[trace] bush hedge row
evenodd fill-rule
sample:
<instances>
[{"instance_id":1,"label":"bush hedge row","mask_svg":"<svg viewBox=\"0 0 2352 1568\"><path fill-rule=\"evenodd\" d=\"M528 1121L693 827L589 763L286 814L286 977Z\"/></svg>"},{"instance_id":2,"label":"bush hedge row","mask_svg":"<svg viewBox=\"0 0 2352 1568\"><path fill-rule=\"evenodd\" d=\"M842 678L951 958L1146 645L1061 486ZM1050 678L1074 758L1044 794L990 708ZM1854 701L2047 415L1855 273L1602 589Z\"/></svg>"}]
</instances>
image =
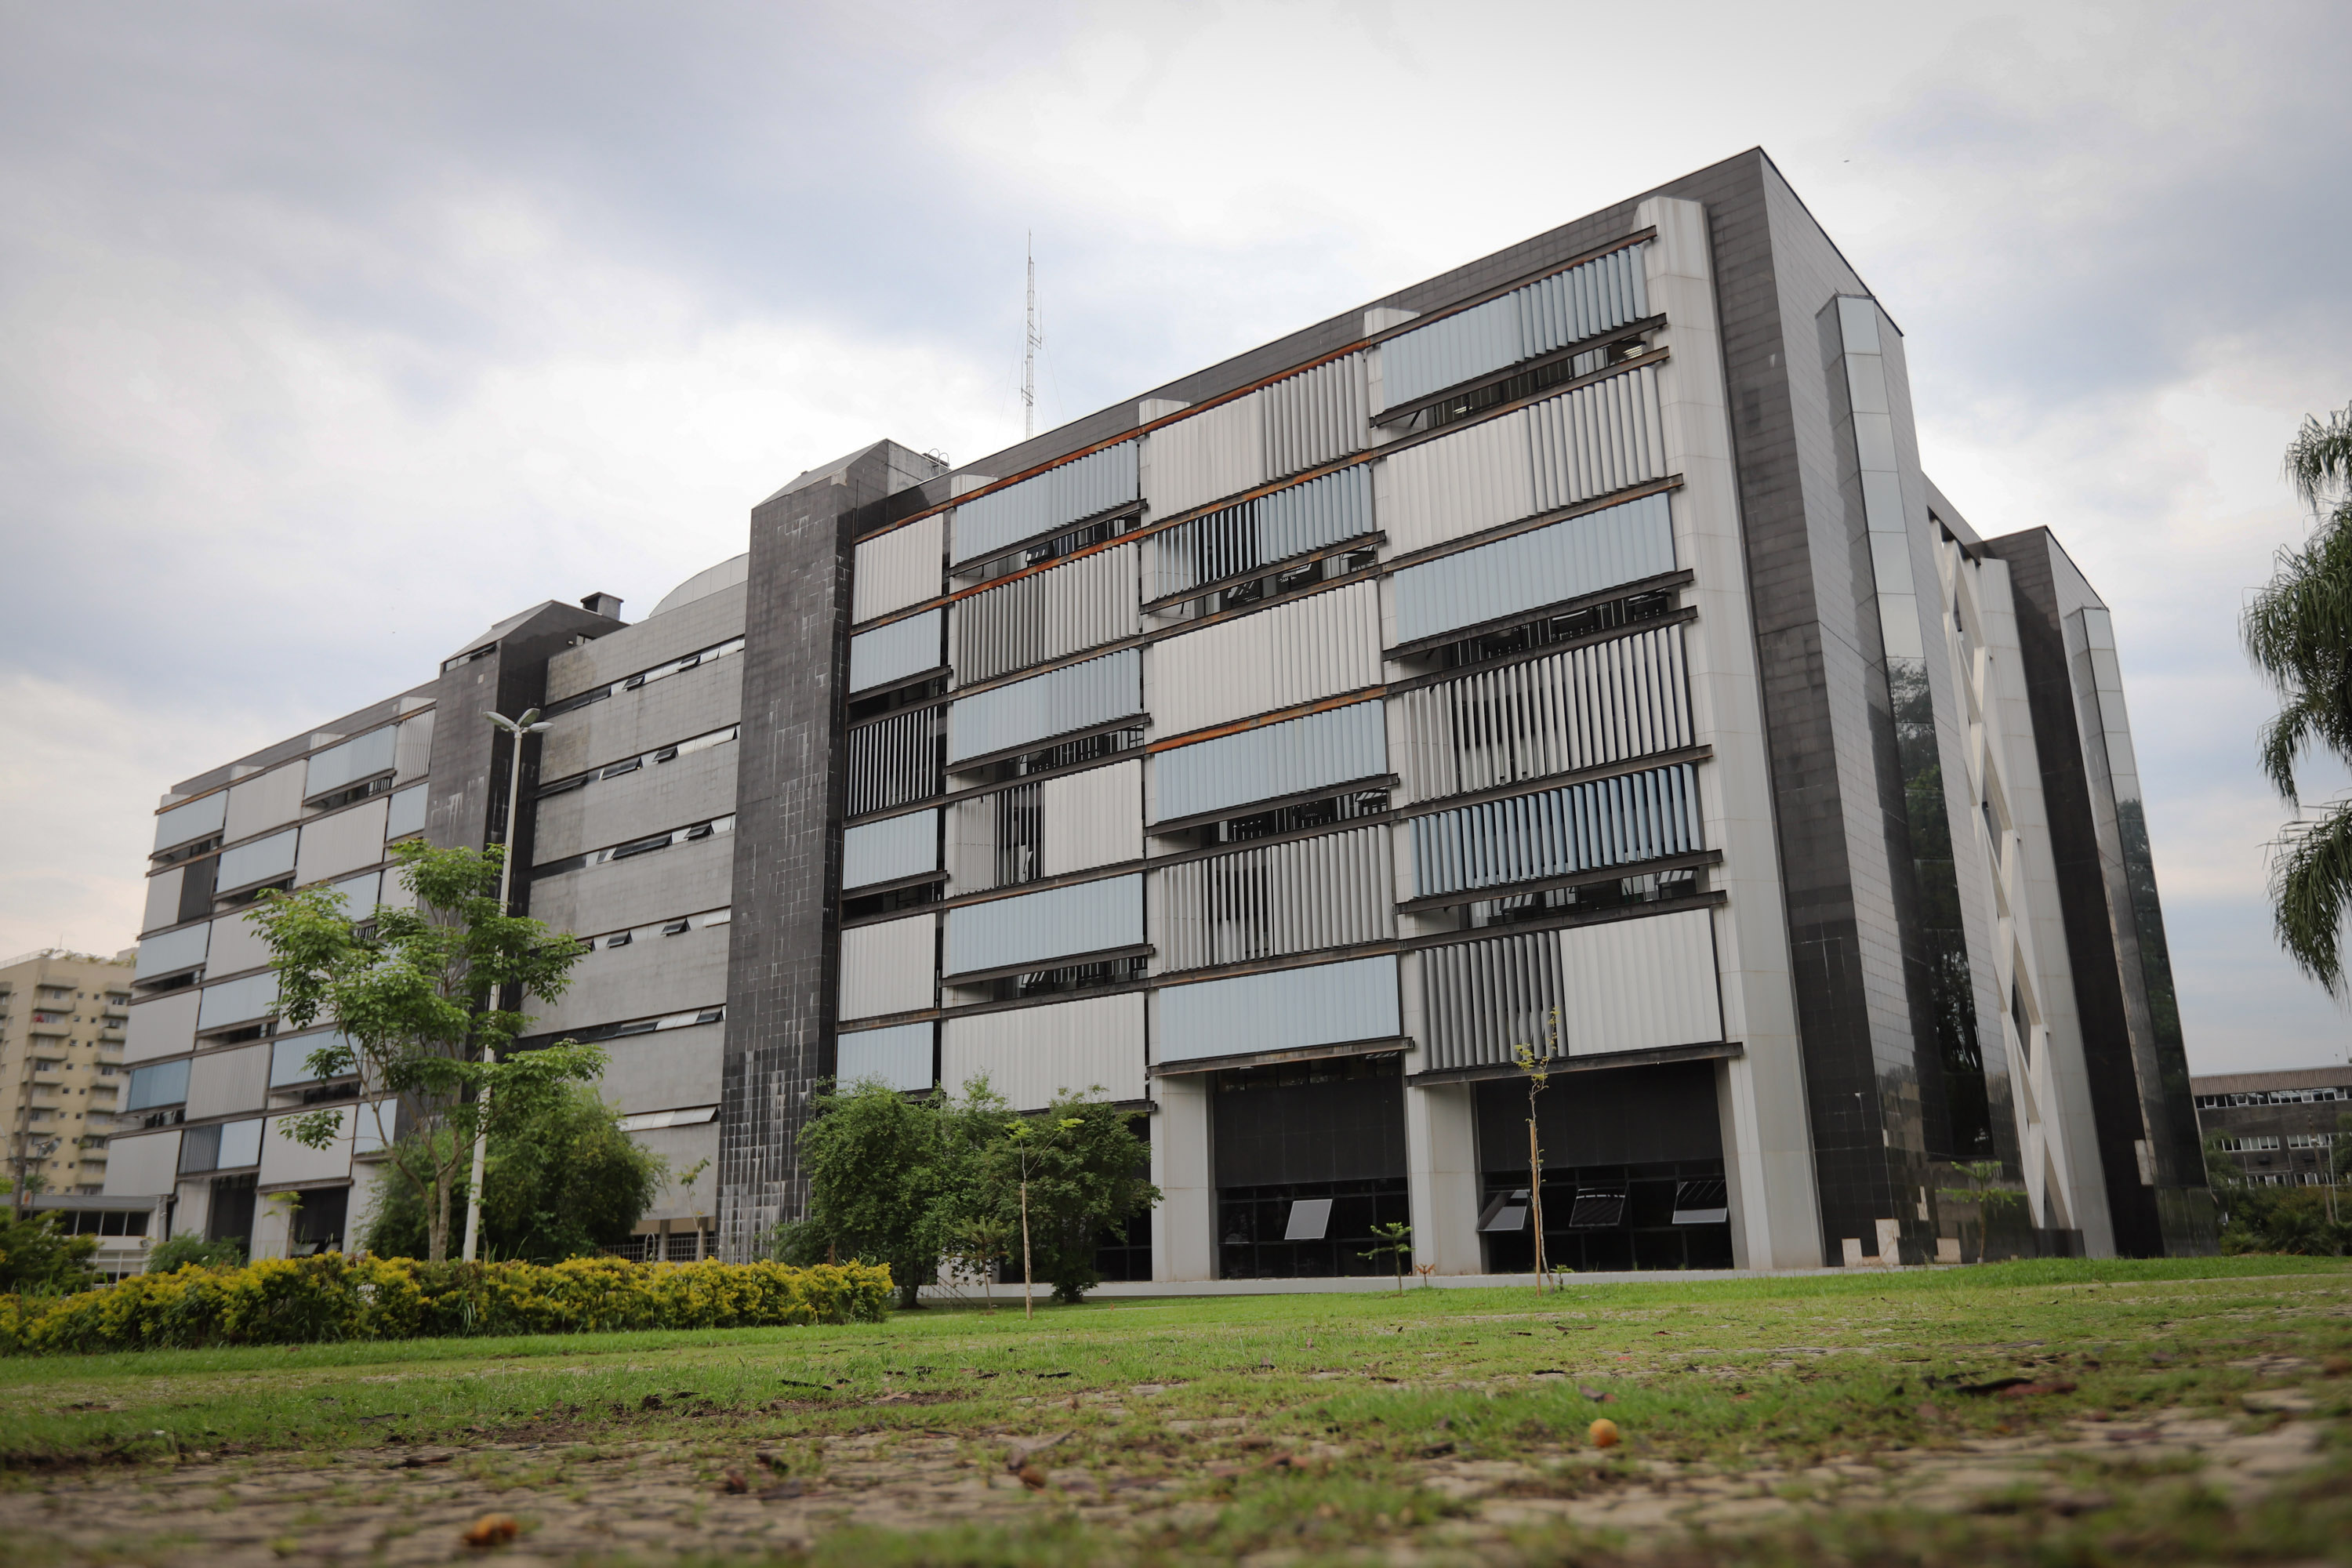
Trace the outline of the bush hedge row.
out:
<instances>
[{"instance_id":1,"label":"bush hedge row","mask_svg":"<svg viewBox=\"0 0 2352 1568\"><path fill-rule=\"evenodd\" d=\"M574 1258L551 1265L439 1263L327 1253L299 1259L259 1261L238 1268L184 1268L58 1298L0 1296L0 1353L32 1354L442 1336L792 1325L881 1321L893 1287L887 1267L856 1264L792 1267L773 1262L645 1264L604 1258Z\"/></svg>"}]
</instances>

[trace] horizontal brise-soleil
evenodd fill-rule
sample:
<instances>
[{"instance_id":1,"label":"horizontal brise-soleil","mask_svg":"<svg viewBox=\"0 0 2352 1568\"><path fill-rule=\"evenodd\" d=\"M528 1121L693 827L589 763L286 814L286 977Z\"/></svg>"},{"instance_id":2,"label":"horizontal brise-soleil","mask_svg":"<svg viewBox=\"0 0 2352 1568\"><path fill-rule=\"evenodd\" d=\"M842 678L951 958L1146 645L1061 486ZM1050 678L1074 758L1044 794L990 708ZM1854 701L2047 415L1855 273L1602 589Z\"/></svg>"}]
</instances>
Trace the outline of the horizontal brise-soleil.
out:
<instances>
[{"instance_id":1,"label":"horizontal brise-soleil","mask_svg":"<svg viewBox=\"0 0 2352 1568\"><path fill-rule=\"evenodd\" d=\"M1509 885L1690 853L1702 847L1695 767L1685 763L1465 807L1416 819L1412 826L1417 897Z\"/></svg>"},{"instance_id":2,"label":"horizontal brise-soleil","mask_svg":"<svg viewBox=\"0 0 2352 1568\"><path fill-rule=\"evenodd\" d=\"M1692 735L1681 626L1669 626L1525 662L1471 671L1457 679L1412 690L1399 698L1413 798L1426 800L1688 747Z\"/></svg>"},{"instance_id":3,"label":"horizontal brise-soleil","mask_svg":"<svg viewBox=\"0 0 2352 1568\"><path fill-rule=\"evenodd\" d=\"M1162 968L1171 972L1383 940L1394 932L1390 864L1386 829L1369 828L1260 847L1171 867L1157 874L1153 902Z\"/></svg>"}]
</instances>

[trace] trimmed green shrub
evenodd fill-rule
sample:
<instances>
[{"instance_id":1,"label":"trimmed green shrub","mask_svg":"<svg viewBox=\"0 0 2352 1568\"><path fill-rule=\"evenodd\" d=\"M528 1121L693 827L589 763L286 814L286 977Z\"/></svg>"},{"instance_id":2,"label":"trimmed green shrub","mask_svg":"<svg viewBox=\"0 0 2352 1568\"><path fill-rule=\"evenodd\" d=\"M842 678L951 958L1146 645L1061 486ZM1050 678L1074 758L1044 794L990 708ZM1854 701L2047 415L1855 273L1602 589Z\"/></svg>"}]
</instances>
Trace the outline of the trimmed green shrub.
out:
<instances>
[{"instance_id":1,"label":"trimmed green shrub","mask_svg":"<svg viewBox=\"0 0 2352 1568\"><path fill-rule=\"evenodd\" d=\"M136 1275L115 1285L50 1300L0 1296L0 1353L32 1354L440 1336L790 1325L882 1321L893 1285L887 1268L860 1264L796 1268L776 1263L638 1264L607 1258L573 1258L551 1265L516 1263L432 1263L328 1253L307 1258L265 1260L237 1268L184 1268L173 1273Z\"/></svg>"}]
</instances>

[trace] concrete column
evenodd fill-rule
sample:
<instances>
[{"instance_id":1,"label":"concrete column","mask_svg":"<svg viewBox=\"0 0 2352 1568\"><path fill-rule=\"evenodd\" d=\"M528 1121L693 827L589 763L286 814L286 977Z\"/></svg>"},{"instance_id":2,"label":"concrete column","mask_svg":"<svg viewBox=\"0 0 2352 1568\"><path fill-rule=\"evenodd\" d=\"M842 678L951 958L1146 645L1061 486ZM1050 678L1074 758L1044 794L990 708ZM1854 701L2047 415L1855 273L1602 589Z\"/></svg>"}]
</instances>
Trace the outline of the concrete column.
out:
<instances>
[{"instance_id":1,"label":"concrete column","mask_svg":"<svg viewBox=\"0 0 2352 1568\"><path fill-rule=\"evenodd\" d=\"M1685 596L1699 616L1685 635L1696 729L1716 757L1698 771L1706 843L1725 855L1709 881L1729 896L1714 924L1726 1037L1745 1047L1717 1078L1736 1260L1743 1268L1818 1267L1822 1252L1801 1047L1797 1025L1769 768L1706 208L1698 203L1658 196L1641 203L1638 221L1659 230L1648 251L1647 281L1652 308L1668 318L1662 342L1672 353L1659 374L1667 466L1685 481L1672 501L1678 562L1696 575Z\"/></svg>"},{"instance_id":2,"label":"concrete column","mask_svg":"<svg viewBox=\"0 0 2352 1568\"><path fill-rule=\"evenodd\" d=\"M1151 1179L1163 1196L1151 1217L1155 1279L1160 1280L1204 1281L1216 1278L1214 1226L1215 1218L1210 1136L1210 1074L1187 1074L1155 1078L1153 1091L1160 1107L1151 1136Z\"/></svg>"},{"instance_id":3,"label":"concrete column","mask_svg":"<svg viewBox=\"0 0 2352 1568\"><path fill-rule=\"evenodd\" d=\"M1408 1083L1404 1092L1411 1220L1416 1266L1433 1265L1439 1273L1456 1276L1484 1271L1475 1226L1481 1201L1471 1086L1456 1082L1421 1087Z\"/></svg>"}]
</instances>

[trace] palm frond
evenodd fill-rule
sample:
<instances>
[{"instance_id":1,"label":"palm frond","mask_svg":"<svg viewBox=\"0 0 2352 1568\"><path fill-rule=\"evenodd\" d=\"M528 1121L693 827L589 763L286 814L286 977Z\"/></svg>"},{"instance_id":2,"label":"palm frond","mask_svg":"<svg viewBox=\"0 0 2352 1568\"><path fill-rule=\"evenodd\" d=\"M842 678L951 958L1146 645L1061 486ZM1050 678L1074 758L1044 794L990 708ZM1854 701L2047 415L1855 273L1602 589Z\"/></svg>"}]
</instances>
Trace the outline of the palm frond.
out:
<instances>
[{"instance_id":1,"label":"palm frond","mask_svg":"<svg viewBox=\"0 0 2352 1568\"><path fill-rule=\"evenodd\" d=\"M2304 503L2315 513L2327 510L2332 502L2352 490L2352 405L2330 413L2325 421L2308 416L2286 451L2284 469Z\"/></svg>"},{"instance_id":2,"label":"palm frond","mask_svg":"<svg viewBox=\"0 0 2352 1568\"><path fill-rule=\"evenodd\" d=\"M2271 888L2277 936L2297 965L2336 996L2346 995L2340 942L2346 911L2352 907L2352 803L2340 803L2316 820L2293 826L2273 848Z\"/></svg>"}]
</instances>

